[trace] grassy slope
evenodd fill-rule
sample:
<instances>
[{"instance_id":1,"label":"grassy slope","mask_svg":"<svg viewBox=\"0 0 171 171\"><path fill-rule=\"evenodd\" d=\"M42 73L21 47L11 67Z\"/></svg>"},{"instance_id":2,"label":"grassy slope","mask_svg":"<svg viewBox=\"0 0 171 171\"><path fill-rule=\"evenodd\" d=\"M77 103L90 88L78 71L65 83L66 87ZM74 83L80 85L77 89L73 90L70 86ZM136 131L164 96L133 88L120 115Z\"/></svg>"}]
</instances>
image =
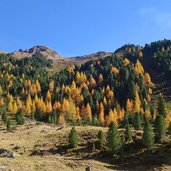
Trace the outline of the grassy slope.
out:
<instances>
[{"instance_id":1,"label":"grassy slope","mask_svg":"<svg viewBox=\"0 0 171 171\"><path fill-rule=\"evenodd\" d=\"M75 150L68 149L68 135L71 127L56 127L48 124L36 123L32 121L23 126L16 127L16 129L12 132L7 132L1 125L0 138L0 147L14 151L17 153L17 157L13 159L7 158L0 158L0 163L6 165L7 169L11 169L29 171L44 171L46 170L51 171L55 170L62 171L84 171L87 166L93 166L93 171L97 171L128 170L155 170L157 171L162 169L171 170L171 156L170 158L171 149L170 145L165 146L164 143L162 149L156 147L153 153L140 150L142 145L138 143L142 135L142 131L134 131L134 139L136 142L136 144L129 145L129 149L126 145L126 151L125 156L119 159L113 157L108 153L104 152L100 152L100 150L92 151L92 146L93 142L97 140L96 136L99 130L107 131L107 128L96 127L92 126L82 126L76 127L79 135L79 147Z\"/></svg>"}]
</instances>

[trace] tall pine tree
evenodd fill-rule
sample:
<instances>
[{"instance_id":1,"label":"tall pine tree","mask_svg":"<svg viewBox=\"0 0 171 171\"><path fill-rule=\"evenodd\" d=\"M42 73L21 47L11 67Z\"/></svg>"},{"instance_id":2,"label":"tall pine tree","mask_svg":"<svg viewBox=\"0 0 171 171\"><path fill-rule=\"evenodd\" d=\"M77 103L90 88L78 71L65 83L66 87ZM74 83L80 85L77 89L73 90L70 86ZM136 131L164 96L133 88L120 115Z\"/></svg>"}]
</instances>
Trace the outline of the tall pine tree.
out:
<instances>
[{"instance_id":1,"label":"tall pine tree","mask_svg":"<svg viewBox=\"0 0 171 171\"><path fill-rule=\"evenodd\" d=\"M108 145L113 154L120 152L120 151L122 148L122 144L120 135L114 122L113 122L109 125L108 138Z\"/></svg>"},{"instance_id":2,"label":"tall pine tree","mask_svg":"<svg viewBox=\"0 0 171 171\"><path fill-rule=\"evenodd\" d=\"M158 115L155 121L155 131L156 139L159 141L164 138L165 134L166 134L165 123L163 115Z\"/></svg>"},{"instance_id":3,"label":"tall pine tree","mask_svg":"<svg viewBox=\"0 0 171 171\"><path fill-rule=\"evenodd\" d=\"M150 121L146 120L144 125L143 132L143 143L148 149L152 148L152 147L154 144L154 135L152 127L149 122Z\"/></svg>"}]
</instances>

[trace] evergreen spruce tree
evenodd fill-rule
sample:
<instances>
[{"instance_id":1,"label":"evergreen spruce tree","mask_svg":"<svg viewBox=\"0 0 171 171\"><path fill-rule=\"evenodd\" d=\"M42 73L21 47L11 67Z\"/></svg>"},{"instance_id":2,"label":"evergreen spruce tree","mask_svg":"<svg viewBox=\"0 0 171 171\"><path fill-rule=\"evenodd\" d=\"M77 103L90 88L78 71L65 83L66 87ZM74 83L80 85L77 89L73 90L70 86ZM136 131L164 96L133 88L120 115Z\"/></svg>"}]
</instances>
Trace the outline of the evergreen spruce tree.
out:
<instances>
[{"instance_id":1,"label":"evergreen spruce tree","mask_svg":"<svg viewBox=\"0 0 171 171\"><path fill-rule=\"evenodd\" d=\"M17 124L20 125L24 124L25 120L24 122L24 117L23 110L21 109L19 110L18 111L15 115L15 119Z\"/></svg>"},{"instance_id":2,"label":"evergreen spruce tree","mask_svg":"<svg viewBox=\"0 0 171 171\"><path fill-rule=\"evenodd\" d=\"M69 137L69 143L72 148L73 148L77 147L78 143L78 135L76 130L75 127L73 127L70 132Z\"/></svg>"},{"instance_id":3,"label":"evergreen spruce tree","mask_svg":"<svg viewBox=\"0 0 171 171\"><path fill-rule=\"evenodd\" d=\"M7 124L7 131L11 131L11 120L8 119Z\"/></svg>"},{"instance_id":4,"label":"evergreen spruce tree","mask_svg":"<svg viewBox=\"0 0 171 171\"><path fill-rule=\"evenodd\" d=\"M142 119L140 113L135 113L134 120L134 125L135 129L140 130L141 128L142 123Z\"/></svg>"},{"instance_id":5,"label":"evergreen spruce tree","mask_svg":"<svg viewBox=\"0 0 171 171\"><path fill-rule=\"evenodd\" d=\"M162 96L159 96L159 98L157 104L157 108L158 114L163 116L165 119L166 115L166 107L165 102Z\"/></svg>"},{"instance_id":6,"label":"evergreen spruce tree","mask_svg":"<svg viewBox=\"0 0 171 171\"><path fill-rule=\"evenodd\" d=\"M48 116L48 123L52 123L52 118L50 114Z\"/></svg>"},{"instance_id":7,"label":"evergreen spruce tree","mask_svg":"<svg viewBox=\"0 0 171 171\"><path fill-rule=\"evenodd\" d=\"M162 139L162 137L163 139L166 133L165 124L163 115L158 115L155 121L155 132L156 138L158 141Z\"/></svg>"},{"instance_id":8,"label":"evergreen spruce tree","mask_svg":"<svg viewBox=\"0 0 171 171\"><path fill-rule=\"evenodd\" d=\"M134 81L130 80L128 83L128 96L130 99L134 99L135 95L136 86L135 85Z\"/></svg>"},{"instance_id":9,"label":"evergreen spruce tree","mask_svg":"<svg viewBox=\"0 0 171 171\"><path fill-rule=\"evenodd\" d=\"M132 139L132 135L131 128L129 124L129 123L126 124L126 128L125 137L126 141L131 141Z\"/></svg>"},{"instance_id":10,"label":"evergreen spruce tree","mask_svg":"<svg viewBox=\"0 0 171 171\"><path fill-rule=\"evenodd\" d=\"M122 148L122 144L120 135L114 122L113 122L109 125L108 138L108 145L113 154L120 152Z\"/></svg>"},{"instance_id":11,"label":"evergreen spruce tree","mask_svg":"<svg viewBox=\"0 0 171 171\"><path fill-rule=\"evenodd\" d=\"M56 126L58 122L57 119L57 113L54 109L52 115L53 113L53 121Z\"/></svg>"},{"instance_id":12,"label":"evergreen spruce tree","mask_svg":"<svg viewBox=\"0 0 171 171\"><path fill-rule=\"evenodd\" d=\"M101 147L105 144L106 140L106 137L103 131L99 131L98 134L98 138L99 146Z\"/></svg>"},{"instance_id":13,"label":"evergreen spruce tree","mask_svg":"<svg viewBox=\"0 0 171 171\"><path fill-rule=\"evenodd\" d=\"M146 120L144 125L143 132L143 143L148 149L152 148L152 147L154 144L154 135L152 127L150 123L148 123L150 122Z\"/></svg>"}]
</instances>

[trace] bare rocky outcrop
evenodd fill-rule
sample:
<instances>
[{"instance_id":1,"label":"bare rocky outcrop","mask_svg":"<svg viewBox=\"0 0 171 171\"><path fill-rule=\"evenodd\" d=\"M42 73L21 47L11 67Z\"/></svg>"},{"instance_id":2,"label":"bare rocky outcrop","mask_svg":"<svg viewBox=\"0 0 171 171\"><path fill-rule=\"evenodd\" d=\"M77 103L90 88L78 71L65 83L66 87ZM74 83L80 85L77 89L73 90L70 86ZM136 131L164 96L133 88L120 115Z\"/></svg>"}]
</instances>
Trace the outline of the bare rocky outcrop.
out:
<instances>
[{"instance_id":1,"label":"bare rocky outcrop","mask_svg":"<svg viewBox=\"0 0 171 171\"><path fill-rule=\"evenodd\" d=\"M15 158L16 157L16 153L2 148L0 150L0 157L2 157Z\"/></svg>"},{"instance_id":2,"label":"bare rocky outcrop","mask_svg":"<svg viewBox=\"0 0 171 171\"><path fill-rule=\"evenodd\" d=\"M11 53L12 56L20 59L21 58L27 57L31 57L35 55L42 55L48 59L50 59L54 61L58 60L62 58L58 53L51 49L45 46L35 46L27 50L23 50L21 49L18 51L14 51L16 52Z\"/></svg>"}]
</instances>

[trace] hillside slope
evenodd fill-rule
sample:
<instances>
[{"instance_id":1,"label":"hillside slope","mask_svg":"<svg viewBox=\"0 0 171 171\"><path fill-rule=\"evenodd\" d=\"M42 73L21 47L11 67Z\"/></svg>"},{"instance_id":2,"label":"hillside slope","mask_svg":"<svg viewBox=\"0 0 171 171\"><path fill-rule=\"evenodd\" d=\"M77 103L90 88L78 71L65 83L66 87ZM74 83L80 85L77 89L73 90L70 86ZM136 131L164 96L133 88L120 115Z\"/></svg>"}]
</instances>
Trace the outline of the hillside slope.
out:
<instances>
[{"instance_id":1,"label":"hillside slope","mask_svg":"<svg viewBox=\"0 0 171 171\"><path fill-rule=\"evenodd\" d=\"M160 94L162 94L167 101L171 101L171 71L171 50L170 52L171 45L171 41L169 40L160 40L162 41L158 41L147 44L143 47L137 46L132 44L130 45L125 45L115 51L115 53L118 57L131 59L130 60L135 63L137 59L139 59L143 65L144 68L147 73L148 71L151 77L153 83L154 82L156 86L154 93L155 98L156 97Z\"/></svg>"},{"instance_id":2,"label":"hillside slope","mask_svg":"<svg viewBox=\"0 0 171 171\"><path fill-rule=\"evenodd\" d=\"M140 171L151 171L155 170L156 171L163 170L168 171L171 169L170 156L170 147L167 147L160 150L155 149L155 152L151 152L139 151L137 152L132 150L132 155L126 157L121 160L116 159L110 154L104 152L100 152L99 149L92 150L92 146L93 142L97 141L97 134L99 130L107 131L107 128L88 126L80 126L75 128L78 130L79 140L79 147L73 150L71 149L67 150L68 140L68 135L71 127L56 127L51 125L33 122L31 122L17 128L11 132L7 132L0 126L0 139L1 137L0 146L1 148L16 152L16 158L6 158L0 157L0 163L6 166L6 170L15 169L13 170L36 171L56 171L56 167L60 171L85 171L86 166L92 166L93 171L115 171L119 170ZM139 131L134 131L135 136L133 137L138 139ZM134 147L135 150L138 147Z\"/></svg>"}]
</instances>

